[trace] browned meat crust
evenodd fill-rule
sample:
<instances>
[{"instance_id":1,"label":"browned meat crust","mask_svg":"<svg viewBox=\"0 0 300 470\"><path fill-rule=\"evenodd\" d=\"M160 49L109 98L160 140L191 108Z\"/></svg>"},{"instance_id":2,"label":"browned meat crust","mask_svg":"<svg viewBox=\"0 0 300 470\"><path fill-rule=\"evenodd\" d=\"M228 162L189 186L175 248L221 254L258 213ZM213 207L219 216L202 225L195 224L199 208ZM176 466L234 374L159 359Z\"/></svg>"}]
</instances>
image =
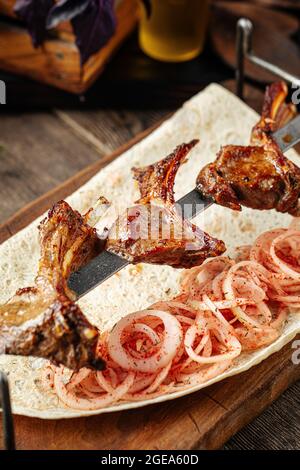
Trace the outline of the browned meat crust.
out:
<instances>
[{"instance_id":1,"label":"browned meat crust","mask_svg":"<svg viewBox=\"0 0 300 470\"><path fill-rule=\"evenodd\" d=\"M141 196L136 205L130 208L118 218L109 231L107 249L126 258L132 263L142 262L156 264L166 264L176 268L187 268L201 264L206 258L222 254L226 250L223 242L212 237L202 231L183 217L174 204L175 203L173 190L175 177L180 165L185 162L188 152L195 146L198 141L194 140L189 143L180 145L166 158L145 168L133 169L134 177L138 182Z\"/></svg>"},{"instance_id":2,"label":"browned meat crust","mask_svg":"<svg viewBox=\"0 0 300 470\"><path fill-rule=\"evenodd\" d=\"M180 166L187 161L187 155L194 146L198 144L199 140L195 139L187 143L177 146L173 152L163 159L146 167L140 168L132 167L133 177L138 182L141 198L136 202L143 204L149 203L156 200L162 201L165 204L171 205L175 203L174 194L174 188L175 178Z\"/></svg>"},{"instance_id":3,"label":"browned meat crust","mask_svg":"<svg viewBox=\"0 0 300 470\"><path fill-rule=\"evenodd\" d=\"M108 202L103 198L98 201L98 205L83 217L63 201L55 204L39 227L41 252L38 271L34 286L21 289L4 305L0 306L0 353L38 356L66 366L76 370L82 366L104 368L104 361L97 359L96 349L99 336L98 330L90 323L76 304L74 294L68 287L68 279L71 273L77 270L98 254L105 248L123 256L133 263L143 262L169 265L178 268L186 268L201 264L206 258L222 254L225 250L225 243L211 237L183 218L175 205L173 187L176 174L180 166L186 159L186 155L198 141L194 140L187 144L180 145L174 152L160 162L142 169L134 169L134 178L138 181L141 194L140 200L115 222L109 230L105 230L102 239L98 238L95 229L88 224L94 225L102 215L102 208ZM118 237L112 237L117 230Z\"/></svg>"},{"instance_id":4,"label":"browned meat crust","mask_svg":"<svg viewBox=\"0 0 300 470\"><path fill-rule=\"evenodd\" d=\"M263 210L274 209L280 212L287 212L295 216L300 216L298 200L300 193L300 169L285 157L272 137L271 133L275 131L287 123L296 113L294 105L284 103L288 91L286 86L282 81L271 85L266 91L261 119L253 129L251 137L251 146L244 146L228 145L221 148L215 161L204 167L199 174L196 183L198 189L205 197L212 197L215 202L235 210L241 210L243 205L251 208Z\"/></svg>"},{"instance_id":5,"label":"browned meat crust","mask_svg":"<svg viewBox=\"0 0 300 470\"><path fill-rule=\"evenodd\" d=\"M74 295L67 286L67 280L71 272L78 269L99 253L103 248L103 242L99 241L95 231L78 212L73 210L66 202L60 201L49 211L48 215L39 226L40 234L41 255L38 272L35 282L35 286L21 289L5 304L0 307L0 353L38 356L49 359L55 363L61 363L70 368L75 369L85 366L103 368L104 362L96 358L96 347L98 339L98 330L89 322L80 309L74 302Z\"/></svg>"}]
</instances>

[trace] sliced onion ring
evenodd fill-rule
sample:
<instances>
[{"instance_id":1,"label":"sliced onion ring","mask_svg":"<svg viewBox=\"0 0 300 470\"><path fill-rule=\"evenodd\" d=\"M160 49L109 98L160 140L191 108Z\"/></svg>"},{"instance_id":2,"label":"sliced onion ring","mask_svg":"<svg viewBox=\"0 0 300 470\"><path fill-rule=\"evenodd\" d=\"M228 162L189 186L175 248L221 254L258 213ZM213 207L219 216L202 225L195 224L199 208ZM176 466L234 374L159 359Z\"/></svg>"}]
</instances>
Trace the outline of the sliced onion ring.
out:
<instances>
[{"instance_id":1,"label":"sliced onion ring","mask_svg":"<svg viewBox=\"0 0 300 470\"><path fill-rule=\"evenodd\" d=\"M128 391L134 382L135 375L133 372L129 372L127 376L124 380L112 393L108 393L102 394L98 397L90 398L85 398L78 396L74 395L73 391L69 391L64 383L63 378L63 370L65 370L61 367L57 369L54 378L54 385L57 396L59 397L64 404L72 408L82 410L94 410L102 408L116 401L121 399Z\"/></svg>"},{"instance_id":2,"label":"sliced onion ring","mask_svg":"<svg viewBox=\"0 0 300 470\"><path fill-rule=\"evenodd\" d=\"M169 313L157 310L145 310L130 314L119 321L112 331L108 340L108 350L113 361L126 370L132 370L136 372L150 373L154 373L168 365L174 358L182 340L182 329L180 323L174 316ZM136 323L140 324L142 319L149 316L158 317L163 323L165 328L162 343L156 353L149 357L131 357L122 344L122 335L123 331Z\"/></svg>"}]
</instances>

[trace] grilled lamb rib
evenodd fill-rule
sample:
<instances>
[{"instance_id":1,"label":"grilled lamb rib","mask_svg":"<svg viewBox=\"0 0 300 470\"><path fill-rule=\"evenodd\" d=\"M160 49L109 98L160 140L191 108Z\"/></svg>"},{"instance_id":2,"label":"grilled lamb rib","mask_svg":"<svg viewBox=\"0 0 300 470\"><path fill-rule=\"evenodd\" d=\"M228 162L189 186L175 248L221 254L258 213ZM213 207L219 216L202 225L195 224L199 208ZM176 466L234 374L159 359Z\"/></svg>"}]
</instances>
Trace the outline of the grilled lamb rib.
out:
<instances>
[{"instance_id":1,"label":"grilled lamb rib","mask_svg":"<svg viewBox=\"0 0 300 470\"><path fill-rule=\"evenodd\" d=\"M122 215L118 218L109 231L106 249L123 257L132 263L142 262L156 264L166 264L176 268L187 268L201 264L206 258L222 254L226 250L223 242L210 236L182 217L182 215L176 206L173 191L175 177L181 164L185 162L188 152L197 144L198 140L194 140L189 143L180 145L166 158L156 163L143 168L133 168L134 178L138 181L141 198Z\"/></svg>"},{"instance_id":2,"label":"grilled lamb rib","mask_svg":"<svg viewBox=\"0 0 300 470\"><path fill-rule=\"evenodd\" d=\"M287 212L295 216L300 215L298 200L300 193L300 169L284 156L277 144L272 137L272 133L283 126L294 117L296 110L294 105L285 103L288 90L284 82L279 82L271 85L266 90L261 119L253 129L251 137L251 146L244 146L228 145L221 148L215 161L204 167L199 174L196 183L198 189L204 196L212 198L217 203L235 210L241 210L242 205L256 209L275 209L280 212Z\"/></svg>"},{"instance_id":3,"label":"grilled lamb rib","mask_svg":"<svg viewBox=\"0 0 300 470\"><path fill-rule=\"evenodd\" d=\"M174 267L189 267L201 264L208 257L220 255L225 251L225 243L211 237L183 218L175 205L173 189L176 174L181 164L185 161L187 153L198 142L194 141L178 146L173 153L161 161L145 168L134 169L134 178L138 181L141 197L135 206L131 208L98 238L94 225L102 218L107 207L107 201L103 198L99 200L97 207L91 210L83 217L62 200L50 210L47 218L39 225L41 253L38 272L34 286L21 289L5 304L0 307L0 353L37 356L48 359L57 364L63 364L71 369L87 366L102 369L105 365L101 358L97 359L96 348L100 333L86 318L76 303L74 294L68 287L68 279L71 273L77 270L105 249L120 254L134 263L142 262L160 264L167 264ZM113 238L114 231L122 229L119 238ZM153 238L149 237L149 231L154 228L157 232ZM139 232L139 226L146 230L147 234Z\"/></svg>"},{"instance_id":4,"label":"grilled lamb rib","mask_svg":"<svg viewBox=\"0 0 300 470\"><path fill-rule=\"evenodd\" d=\"M95 352L99 334L97 329L91 325L80 309L75 303L74 295L67 285L67 280L71 272L78 269L99 253L103 248L104 242L97 237L95 229L89 226L87 222L92 215L90 211L85 218L63 201L59 201L49 212L48 216L41 223L39 227L41 252L38 273L33 287L19 289L13 297L5 304L0 307L0 353L36 356L49 359L55 363L60 363L72 369L77 369L84 366L92 367L100 369L104 367L104 362L100 359L96 359ZM99 205L107 201L100 200Z\"/></svg>"}]
</instances>

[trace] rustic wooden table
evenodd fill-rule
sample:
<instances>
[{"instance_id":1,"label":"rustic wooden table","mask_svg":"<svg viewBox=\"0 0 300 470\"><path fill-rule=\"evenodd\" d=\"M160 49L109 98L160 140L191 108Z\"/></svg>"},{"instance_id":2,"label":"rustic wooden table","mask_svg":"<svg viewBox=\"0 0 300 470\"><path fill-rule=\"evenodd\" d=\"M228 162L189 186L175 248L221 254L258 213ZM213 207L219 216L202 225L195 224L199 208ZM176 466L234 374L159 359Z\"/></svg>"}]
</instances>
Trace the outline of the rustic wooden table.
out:
<instances>
[{"instance_id":1,"label":"rustic wooden table","mask_svg":"<svg viewBox=\"0 0 300 470\"><path fill-rule=\"evenodd\" d=\"M0 115L0 224L6 220L25 205L73 175L80 170L99 159L103 159L116 148L144 129L152 125L171 111L166 109L153 111L103 110L95 110L91 111L54 109L48 112L5 114ZM270 407L260 416L236 435L225 445L225 449L300 449L300 383L297 383L289 389ZM252 106L257 106L258 102L252 92Z\"/></svg>"}]
</instances>

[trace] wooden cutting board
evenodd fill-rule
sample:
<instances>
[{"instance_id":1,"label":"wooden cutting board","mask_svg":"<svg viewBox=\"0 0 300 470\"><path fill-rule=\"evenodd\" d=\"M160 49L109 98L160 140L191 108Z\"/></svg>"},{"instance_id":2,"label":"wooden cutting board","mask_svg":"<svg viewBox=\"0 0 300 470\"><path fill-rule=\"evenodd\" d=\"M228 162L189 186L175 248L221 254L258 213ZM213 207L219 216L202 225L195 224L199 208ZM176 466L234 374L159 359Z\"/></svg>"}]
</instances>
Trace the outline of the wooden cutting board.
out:
<instances>
[{"instance_id":1,"label":"wooden cutting board","mask_svg":"<svg viewBox=\"0 0 300 470\"><path fill-rule=\"evenodd\" d=\"M14 416L17 449L96 449L126 450L133 449L218 449L234 434L258 415L278 397L283 391L300 378L300 368L292 363L291 358L293 351L291 343L257 366L244 373L221 382L200 391L179 399L138 409L84 418L56 421ZM103 167L151 132L152 128L142 133L112 154L90 166L55 189L24 208L0 227L0 243L5 240L39 216L56 201L69 195ZM251 88L250 94L253 106L261 100L261 92L255 93ZM4 440L0 429L0 447Z\"/></svg>"},{"instance_id":2,"label":"wooden cutting board","mask_svg":"<svg viewBox=\"0 0 300 470\"><path fill-rule=\"evenodd\" d=\"M35 48L27 31L22 22L17 19L14 12L15 0L0 0L0 12L1 16L0 27L0 63L1 69L24 76L75 94L82 94L90 87L103 71L106 65L122 44L135 28L138 20L138 5L136 0L123 0L115 6L116 21L116 31L104 47L90 57L84 65L80 65L80 56L70 22L63 22L46 37L41 47Z\"/></svg>"}]
</instances>

